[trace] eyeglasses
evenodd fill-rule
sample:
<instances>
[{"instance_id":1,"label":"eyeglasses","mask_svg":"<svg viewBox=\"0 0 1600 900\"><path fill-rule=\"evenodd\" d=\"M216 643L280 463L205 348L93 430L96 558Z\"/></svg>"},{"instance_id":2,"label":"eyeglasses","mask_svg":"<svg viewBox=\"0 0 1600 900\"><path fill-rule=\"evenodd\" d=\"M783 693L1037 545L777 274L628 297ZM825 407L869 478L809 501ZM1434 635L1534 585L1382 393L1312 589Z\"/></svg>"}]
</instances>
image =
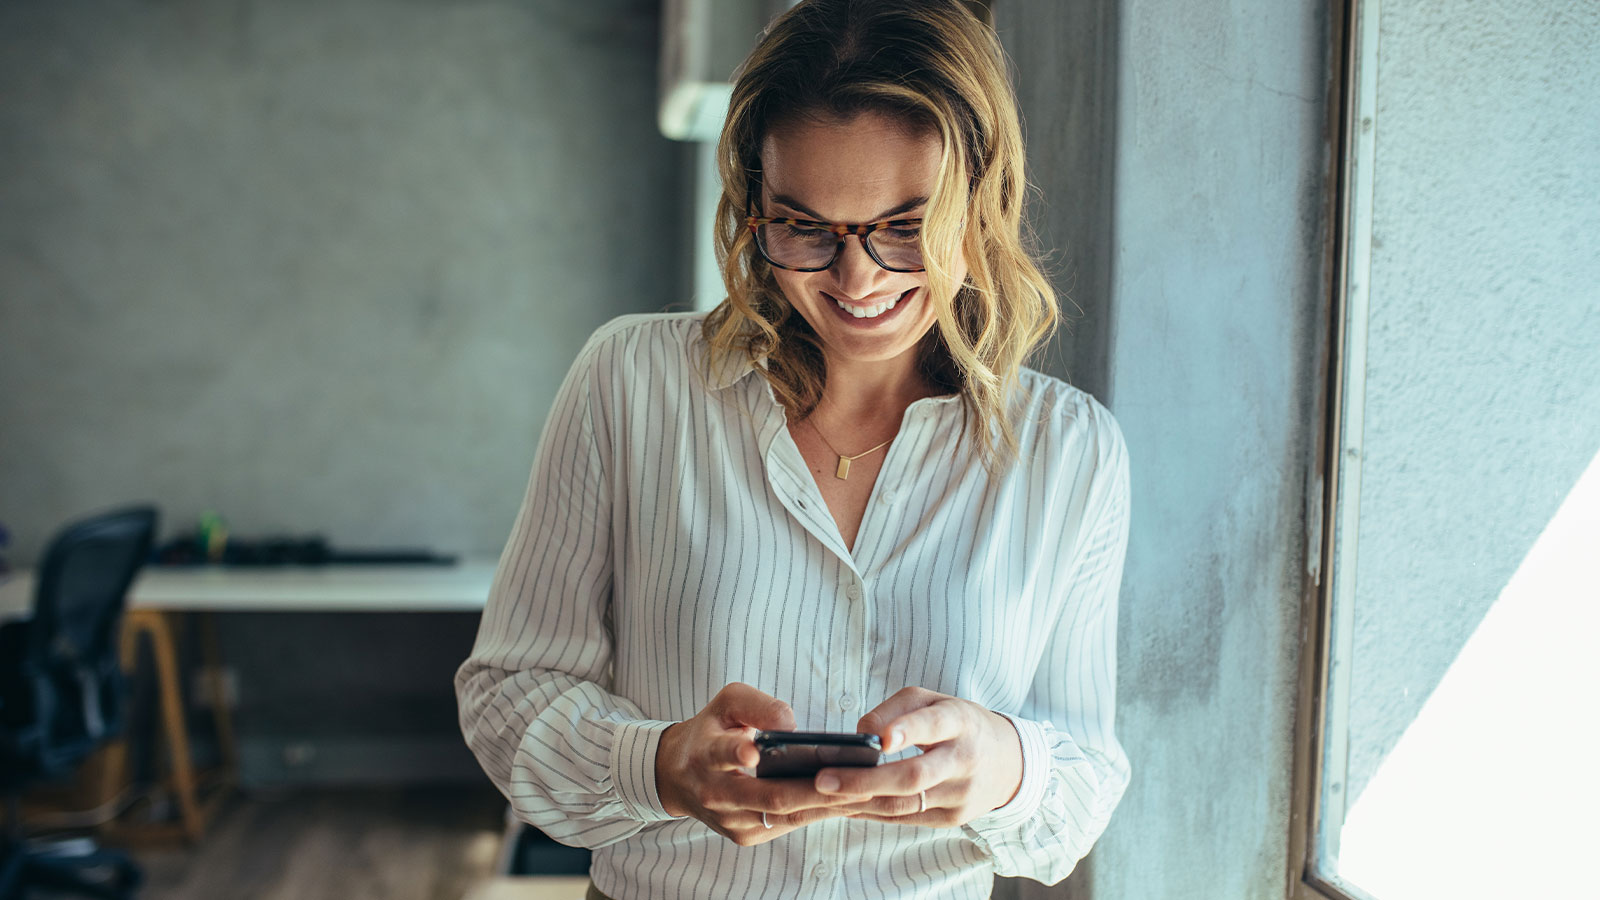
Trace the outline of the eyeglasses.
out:
<instances>
[{"instance_id":1,"label":"eyeglasses","mask_svg":"<svg viewBox=\"0 0 1600 900\"><path fill-rule=\"evenodd\" d=\"M824 271L832 266L844 248L846 236L853 234L859 237L867 253L881 267L892 272L918 272L924 270L920 234L923 220L919 218L891 220L865 224L838 224L794 218L747 216L747 223L754 235L759 253L773 266L791 271L809 272Z\"/></svg>"}]
</instances>

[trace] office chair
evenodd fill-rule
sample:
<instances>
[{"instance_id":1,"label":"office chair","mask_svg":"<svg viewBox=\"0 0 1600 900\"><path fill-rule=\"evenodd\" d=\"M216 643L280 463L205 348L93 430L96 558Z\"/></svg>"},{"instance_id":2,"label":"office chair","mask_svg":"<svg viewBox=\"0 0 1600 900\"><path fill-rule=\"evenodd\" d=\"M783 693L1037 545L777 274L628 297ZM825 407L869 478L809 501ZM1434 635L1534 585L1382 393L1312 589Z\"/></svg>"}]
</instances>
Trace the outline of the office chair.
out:
<instances>
[{"instance_id":1,"label":"office chair","mask_svg":"<svg viewBox=\"0 0 1600 900\"><path fill-rule=\"evenodd\" d=\"M65 775L123 727L124 685L118 654L120 629L128 588L149 554L158 519L155 509L142 506L111 511L67 526L48 544L37 578L32 619L0 627L0 788L7 796L10 829L0 846L0 900L20 900L33 887L117 900L133 897L143 874L125 853L99 848L85 838L51 844L24 840L19 799L25 785Z\"/></svg>"}]
</instances>

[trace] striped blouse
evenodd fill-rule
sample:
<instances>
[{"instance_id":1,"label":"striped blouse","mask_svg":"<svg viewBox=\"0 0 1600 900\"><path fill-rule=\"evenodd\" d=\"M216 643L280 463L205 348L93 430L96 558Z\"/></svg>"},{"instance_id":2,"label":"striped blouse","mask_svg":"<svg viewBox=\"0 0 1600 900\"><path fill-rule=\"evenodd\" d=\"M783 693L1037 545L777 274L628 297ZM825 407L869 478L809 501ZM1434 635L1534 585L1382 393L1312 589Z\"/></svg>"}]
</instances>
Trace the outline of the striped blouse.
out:
<instances>
[{"instance_id":1,"label":"striped blouse","mask_svg":"<svg viewBox=\"0 0 1600 900\"><path fill-rule=\"evenodd\" d=\"M1020 460L991 476L963 437L959 397L922 398L909 406L875 483L853 550L845 545L766 380L747 362L720 355L708 369L699 313L623 317L601 327L584 346L552 404L522 506L501 558L474 647L455 677L461 724L468 745L519 816L563 843L593 848L592 880L613 898L989 897L995 873L1055 882L1066 875L1101 833L1130 776L1127 760L1113 733L1117 599L1128 529L1128 462L1120 430L1106 409L1082 391L1029 369L1021 373ZM743 681L791 704L801 730L855 731L858 717L901 688L912 685L974 701L1010 718L1022 740L1021 788L1009 803L959 828L934 829L837 818L812 824L755 847L740 848L697 820L666 814L656 792L654 759L662 730L697 713L727 682Z\"/></svg>"}]
</instances>

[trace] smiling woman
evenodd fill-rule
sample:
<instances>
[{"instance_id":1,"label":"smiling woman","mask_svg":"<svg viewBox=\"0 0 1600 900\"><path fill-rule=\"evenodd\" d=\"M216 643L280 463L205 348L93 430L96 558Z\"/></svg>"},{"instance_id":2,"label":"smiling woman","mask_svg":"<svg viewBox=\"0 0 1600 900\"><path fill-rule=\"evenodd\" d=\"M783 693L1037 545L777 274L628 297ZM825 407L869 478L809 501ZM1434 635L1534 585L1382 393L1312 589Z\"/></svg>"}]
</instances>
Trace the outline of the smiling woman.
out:
<instances>
[{"instance_id":1,"label":"smiling woman","mask_svg":"<svg viewBox=\"0 0 1600 900\"><path fill-rule=\"evenodd\" d=\"M903 358L931 330L938 305L927 300L927 277L917 239L922 219L914 218L897 230L879 227L868 233L835 237L826 223L797 226L780 222L756 226L759 248L784 296L821 342L830 371L838 381L871 380L874 371ZM897 216L920 216L938 169L940 146L936 136L911 131L895 120L877 113L863 113L846 121L798 122L765 137L762 169L770 174L761 188L762 206L774 215L882 223ZM802 241L825 251L821 259L807 258ZM891 271L883 258L906 264L903 271ZM952 274L964 278L966 265L958 261ZM899 231L899 238L886 240L884 235ZM818 232L833 240L817 241Z\"/></svg>"},{"instance_id":2,"label":"smiling woman","mask_svg":"<svg viewBox=\"0 0 1600 900\"><path fill-rule=\"evenodd\" d=\"M708 316L706 329L713 346L766 362L776 396L803 419L815 413L827 383L853 376L846 346L915 371L925 392L958 394L982 425L974 435L987 459L995 463L1016 451L1015 432L1003 408L1023 360L1055 328L1055 295L1021 241L1025 155L1015 101L993 33L953 2L869 11L864 4L806 4L775 24L741 70L718 152L724 191L718 207L717 251L730 297ZM745 229L763 209L768 216L874 223L899 217L914 219L918 265L902 267L874 255L873 234L860 235L861 255L852 259L842 233L833 260L809 279L795 278L797 267L772 258L769 226ZM829 347L828 334L855 334L819 324L847 317L815 315L815 306L832 303L855 319L884 304L918 299L910 290L920 287L923 303L894 334ZM876 52L863 52L869 32Z\"/></svg>"},{"instance_id":3,"label":"smiling woman","mask_svg":"<svg viewBox=\"0 0 1600 900\"><path fill-rule=\"evenodd\" d=\"M1120 429L1105 408L1084 392L1021 365L1055 321L1054 297L1021 242L1024 157L1014 100L994 34L954 0L806 0L775 22L740 73L722 138L718 244L729 296L709 314L624 317L605 326L585 345L555 401L472 654L456 677L467 743L519 815L559 840L594 848L592 897L989 897L996 872L1054 882L1067 875L1104 829L1129 780L1129 764L1114 734L1116 606L1128 530L1128 460ZM875 734L886 756L878 767L829 766L808 777L757 778L759 730Z\"/></svg>"}]
</instances>

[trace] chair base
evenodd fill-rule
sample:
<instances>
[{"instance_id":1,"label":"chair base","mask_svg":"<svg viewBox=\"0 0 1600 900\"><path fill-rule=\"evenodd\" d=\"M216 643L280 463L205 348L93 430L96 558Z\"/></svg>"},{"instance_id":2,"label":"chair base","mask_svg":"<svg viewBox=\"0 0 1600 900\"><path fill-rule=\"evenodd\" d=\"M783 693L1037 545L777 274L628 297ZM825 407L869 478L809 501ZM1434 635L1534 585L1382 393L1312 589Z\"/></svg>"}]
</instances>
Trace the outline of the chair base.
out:
<instances>
[{"instance_id":1,"label":"chair base","mask_svg":"<svg viewBox=\"0 0 1600 900\"><path fill-rule=\"evenodd\" d=\"M0 900L28 900L32 889L110 900L133 900L143 880L142 870L124 852L100 847L91 839L82 837L60 840L23 842L8 840L0 851Z\"/></svg>"}]
</instances>

